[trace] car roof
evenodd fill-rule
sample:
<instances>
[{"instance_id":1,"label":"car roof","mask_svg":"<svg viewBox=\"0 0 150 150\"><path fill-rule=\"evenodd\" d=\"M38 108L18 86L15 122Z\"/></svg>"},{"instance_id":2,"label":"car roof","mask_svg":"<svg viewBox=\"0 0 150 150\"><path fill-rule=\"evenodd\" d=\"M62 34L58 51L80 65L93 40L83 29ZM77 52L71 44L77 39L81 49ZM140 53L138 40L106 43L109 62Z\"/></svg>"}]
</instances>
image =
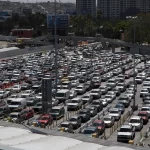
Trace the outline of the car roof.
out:
<instances>
[{"instance_id":1,"label":"car roof","mask_svg":"<svg viewBox=\"0 0 150 150\"><path fill-rule=\"evenodd\" d=\"M138 115L139 114L148 114L148 112L146 111L139 111Z\"/></svg>"},{"instance_id":2,"label":"car roof","mask_svg":"<svg viewBox=\"0 0 150 150\"><path fill-rule=\"evenodd\" d=\"M126 125L122 125L121 128L132 128L132 126L128 124Z\"/></svg>"},{"instance_id":3,"label":"car roof","mask_svg":"<svg viewBox=\"0 0 150 150\"><path fill-rule=\"evenodd\" d=\"M65 106L56 106L51 109L59 109Z\"/></svg>"},{"instance_id":4,"label":"car roof","mask_svg":"<svg viewBox=\"0 0 150 150\"><path fill-rule=\"evenodd\" d=\"M56 93L60 93L65 92L63 93L70 91L66 89L62 89L60 90Z\"/></svg>"},{"instance_id":5,"label":"car roof","mask_svg":"<svg viewBox=\"0 0 150 150\"><path fill-rule=\"evenodd\" d=\"M18 115L20 113L18 112L13 112L9 114L11 115L15 114L13 115Z\"/></svg>"},{"instance_id":6,"label":"car roof","mask_svg":"<svg viewBox=\"0 0 150 150\"><path fill-rule=\"evenodd\" d=\"M68 121L64 121L66 122L62 122L61 124L70 124L70 122Z\"/></svg>"},{"instance_id":7,"label":"car roof","mask_svg":"<svg viewBox=\"0 0 150 150\"><path fill-rule=\"evenodd\" d=\"M94 120L94 123L102 123L104 121L102 120Z\"/></svg>"},{"instance_id":8,"label":"car roof","mask_svg":"<svg viewBox=\"0 0 150 150\"><path fill-rule=\"evenodd\" d=\"M108 111L119 111L119 109L117 108L112 108Z\"/></svg>"},{"instance_id":9,"label":"car roof","mask_svg":"<svg viewBox=\"0 0 150 150\"><path fill-rule=\"evenodd\" d=\"M131 119L140 119L142 117L138 116L131 116L130 120Z\"/></svg>"},{"instance_id":10,"label":"car roof","mask_svg":"<svg viewBox=\"0 0 150 150\"><path fill-rule=\"evenodd\" d=\"M88 126L88 127L83 130L96 130L98 128L93 126Z\"/></svg>"}]
</instances>

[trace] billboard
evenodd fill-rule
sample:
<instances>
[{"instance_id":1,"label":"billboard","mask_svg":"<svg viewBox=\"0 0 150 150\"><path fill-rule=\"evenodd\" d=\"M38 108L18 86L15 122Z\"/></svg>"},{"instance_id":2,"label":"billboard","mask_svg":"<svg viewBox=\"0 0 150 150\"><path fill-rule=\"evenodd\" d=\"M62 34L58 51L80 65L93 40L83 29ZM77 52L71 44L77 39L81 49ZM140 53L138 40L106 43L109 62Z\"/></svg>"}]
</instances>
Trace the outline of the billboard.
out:
<instances>
[{"instance_id":1,"label":"billboard","mask_svg":"<svg viewBox=\"0 0 150 150\"><path fill-rule=\"evenodd\" d=\"M69 27L69 15L67 14L57 14L56 19L56 25L57 29L65 29ZM47 28L52 29L54 29L55 23L55 15L53 14L48 14L47 17Z\"/></svg>"}]
</instances>

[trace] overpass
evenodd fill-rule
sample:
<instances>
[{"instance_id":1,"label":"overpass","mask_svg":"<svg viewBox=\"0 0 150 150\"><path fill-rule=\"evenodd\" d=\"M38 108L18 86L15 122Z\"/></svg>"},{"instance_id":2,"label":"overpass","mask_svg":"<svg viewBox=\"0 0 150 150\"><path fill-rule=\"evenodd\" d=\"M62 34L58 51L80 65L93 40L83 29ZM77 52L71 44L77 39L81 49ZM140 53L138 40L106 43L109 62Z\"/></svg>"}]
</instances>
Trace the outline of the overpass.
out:
<instances>
[{"instance_id":1,"label":"overpass","mask_svg":"<svg viewBox=\"0 0 150 150\"><path fill-rule=\"evenodd\" d=\"M150 46L146 45L140 45L136 44L128 43L124 41L116 39L112 39L101 37L103 36L97 37L89 37L77 36L71 35L73 36L57 36L58 39L69 40L73 40L76 46L77 44L77 42L83 40L84 42L84 40L88 41L103 42L101 43L105 45L106 42L109 42L112 48L113 51L116 47L125 47L127 48L129 53L134 54L149 55L150 55Z\"/></svg>"}]
</instances>

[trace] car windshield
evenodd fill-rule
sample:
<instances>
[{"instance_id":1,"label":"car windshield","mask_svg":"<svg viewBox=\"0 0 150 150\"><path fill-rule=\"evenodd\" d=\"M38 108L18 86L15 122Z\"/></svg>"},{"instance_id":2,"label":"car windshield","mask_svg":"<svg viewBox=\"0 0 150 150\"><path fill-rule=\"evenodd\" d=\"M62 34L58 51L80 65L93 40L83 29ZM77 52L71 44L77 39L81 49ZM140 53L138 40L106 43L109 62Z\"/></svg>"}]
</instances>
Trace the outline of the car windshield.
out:
<instances>
[{"instance_id":1,"label":"car windshield","mask_svg":"<svg viewBox=\"0 0 150 150\"><path fill-rule=\"evenodd\" d=\"M89 96L83 96L83 98L89 98Z\"/></svg>"},{"instance_id":2,"label":"car windshield","mask_svg":"<svg viewBox=\"0 0 150 150\"><path fill-rule=\"evenodd\" d=\"M11 95L10 98L16 98L18 96L16 95Z\"/></svg>"},{"instance_id":3,"label":"car windshield","mask_svg":"<svg viewBox=\"0 0 150 150\"><path fill-rule=\"evenodd\" d=\"M130 123L140 123L140 120L138 119L130 119Z\"/></svg>"},{"instance_id":4,"label":"car windshield","mask_svg":"<svg viewBox=\"0 0 150 150\"><path fill-rule=\"evenodd\" d=\"M91 93L97 93L97 91L91 91Z\"/></svg>"},{"instance_id":5,"label":"car windshield","mask_svg":"<svg viewBox=\"0 0 150 150\"><path fill-rule=\"evenodd\" d=\"M112 98L112 96L110 95L106 95L105 98Z\"/></svg>"},{"instance_id":6,"label":"car windshield","mask_svg":"<svg viewBox=\"0 0 150 150\"><path fill-rule=\"evenodd\" d=\"M70 118L70 121L77 121L77 118Z\"/></svg>"},{"instance_id":7,"label":"car windshield","mask_svg":"<svg viewBox=\"0 0 150 150\"><path fill-rule=\"evenodd\" d=\"M42 106L42 103L37 103L36 106Z\"/></svg>"},{"instance_id":8,"label":"car windshield","mask_svg":"<svg viewBox=\"0 0 150 150\"><path fill-rule=\"evenodd\" d=\"M117 87L118 86L124 86L124 83L118 83Z\"/></svg>"},{"instance_id":9,"label":"car windshield","mask_svg":"<svg viewBox=\"0 0 150 150\"><path fill-rule=\"evenodd\" d=\"M96 126L102 126L104 124L101 122L94 122L93 125L94 126L98 127Z\"/></svg>"},{"instance_id":10,"label":"car windshield","mask_svg":"<svg viewBox=\"0 0 150 150\"><path fill-rule=\"evenodd\" d=\"M144 117L148 116L146 114L140 113L139 112L138 116Z\"/></svg>"},{"instance_id":11,"label":"car windshield","mask_svg":"<svg viewBox=\"0 0 150 150\"><path fill-rule=\"evenodd\" d=\"M99 105L99 102L93 101L92 104L95 105Z\"/></svg>"},{"instance_id":12,"label":"car windshield","mask_svg":"<svg viewBox=\"0 0 150 150\"><path fill-rule=\"evenodd\" d=\"M76 100L71 100L71 103L78 103L80 101Z\"/></svg>"},{"instance_id":13,"label":"car windshield","mask_svg":"<svg viewBox=\"0 0 150 150\"><path fill-rule=\"evenodd\" d=\"M85 114L85 112L81 111L80 110L79 114Z\"/></svg>"},{"instance_id":14,"label":"car windshield","mask_svg":"<svg viewBox=\"0 0 150 150\"><path fill-rule=\"evenodd\" d=\"M55 113L59 113L59 109L52 109L52 111L50 112Z\"/></svg>"},{"instance_id":15,"label":"car windshield","mask_svg":"<svg viewBox=\"0 0 150 150\"><path fill-rule=\"evenodd\" d=\"M56 93L56 97L64 97L65 95L65 93Z\"/></svg>"},{"instance_id":16,"label":"car windshield","mask_svg":"<svg viewBox=\"0 0 150 150\"><path fill-rule=\"evenodd\" d=\"M68 124L61 124L61 127L68 128Z\"/></svg>"},{"instance_id":17,"label":"car windshield","mask_svg":"<svg viewBox=\"0 0 150 150\"><path fill-rule=\"evenodd\" d=\"M82 89L82 87L77 87L77 89Z\"/></svg>"},{"instance_id":18,"label":"car windshield","mask_svg":"<svg viewBox=\"0 0 150 150\"><path fill-rule=\"evenodd\" d=\"M13 102L12 100L11 105L21 105L21 103L19 102Z\"/></svg>"},{"instance_id":19,"label":"car windshield","mask_svg":"<svg viewBox=\"0 0 150 150\"><path fill-rule=\"evenodd\" d=\"M149 111L150 109L148 108L142 108L141 111Z\"/></svg>"},{"instance_id":20,"label":"car windshield","mask_svg":"<svg viewBox=\"0 0 150 150\"><path fill-rule=\"evenodd\" d=\"M118 132L131 132L131 129L129 128L120 128L120 131Z\"/></svg>"},{"instance_id":21,"label":"car windshield","mask_svg":"<svg viewBox=\"0 0 150 150\"><path fill-rule=\"evenodd\" d=\"M111 119L109 118L104 118L104 121L111 121Z\"/></svg>"},{"instance_id":22,"label":"car windshield","mask_svg":"<svg viewBox=\"0 0 150 150\"><path fill-rule=\"evenodd\" d=\"M4 94L4 91L0 91L0 94Z\"/></svg>"},{"instance_id":23,"label":"car windshield","mask_svg":"<svg viewBox=\"0 0 150 150\"><path fill-rule=\"evenodd\" d=\"M19 88L19 86L15 86L12 88Z\"/></svg>"},{"instance_id":24,"label":"car windshield","mask_svg":"<svg viewBox=\"0 0 150 150\"><path fill-rule=\"evenodd\" d=\"M142 77L136 77L136 79L142 79Z\"/></svg>"},{"instance_id":25,"label":"car windshield","mask_svg":"<svg viewBox=\"0 0 150 150\"><path fill-rule=\"evenodd\" d=\"M119 112L117 111L113 110L109 112L112 113L114 114Z\"/></svg>"},{"instance_id":26,"label":"car windshield","mask_svg":"<svg viewBox=\"0 0 150 150\"><path fill-rule=\"evenodd\" d=\"M123 108L123 106L121 105L116 105L115 108Z\"/></svg>"},{"instance_id":27,"label":"car windshield","mask_svg":"<svg viewBox=\"0 0 150 150\"><path fill-rule=\"evenodd\" d=\"M18 115L16 114L10 114L10 117L13 118L18 118Z\"/></svg>"},{"instance_id":28,"label":"car windshield","mask_svg":"<svg viewBox=\"0 0 150 150\"><path fill-rule=\"evenodd\" d=\"M40 120L47 120L49 118L47 117L41 117Z\"/></svg>"},{"instance_id":29,"label":"car windshield","mask_svg":"<svg viewBox=\"0 0 150 150\"><path fill-rule=\"evenodd\" d=\"M128 98L126 97L121 97L117 100L128 100Z\"/></svg>"},{"instance_id":30,"label":"car windshield","mask_svg":"<svg viewBox=\"0 0 150 150\"><path fill-rule=\"evenodd\" d=\"M93 134L95 132L92 130L84 130L84 134Z\"/></svg>"}]
</instances>

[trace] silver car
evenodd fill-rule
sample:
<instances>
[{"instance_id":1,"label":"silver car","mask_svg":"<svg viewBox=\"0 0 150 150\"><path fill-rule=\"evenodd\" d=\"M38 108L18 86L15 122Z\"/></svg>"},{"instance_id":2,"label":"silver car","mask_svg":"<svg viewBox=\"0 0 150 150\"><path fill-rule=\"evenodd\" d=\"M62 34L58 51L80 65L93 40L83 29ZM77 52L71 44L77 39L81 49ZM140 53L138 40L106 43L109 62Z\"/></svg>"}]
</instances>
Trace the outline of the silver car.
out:
<instances>
[{"instance_id":1,"label":"silver car","mask_svg":"<svg viewBox=\"0 0 150 150\"><path fill-rule=\"evenodd\" d=\"M121 111L117 108L112 108L111 110L110 108L109 115L113 117L114 117L115 121L116 121L120 120L121 116Z\"/></svg>"}]
</instances>

